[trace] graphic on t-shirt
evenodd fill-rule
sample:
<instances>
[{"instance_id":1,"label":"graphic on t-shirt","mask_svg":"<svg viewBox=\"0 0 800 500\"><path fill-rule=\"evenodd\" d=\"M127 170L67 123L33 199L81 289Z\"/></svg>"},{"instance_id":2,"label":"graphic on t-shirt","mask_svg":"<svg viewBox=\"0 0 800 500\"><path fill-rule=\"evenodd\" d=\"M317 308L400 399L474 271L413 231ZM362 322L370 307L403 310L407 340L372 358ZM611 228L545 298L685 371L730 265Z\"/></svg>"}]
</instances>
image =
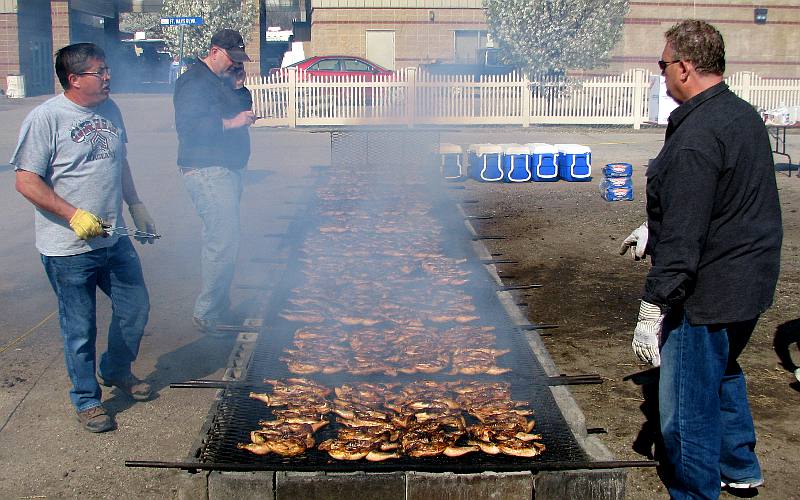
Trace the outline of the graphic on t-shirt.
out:
<instances>
[{"instance_id":1,"label":"graphic on t-shirt","mask_svg":"<svg viewBox=\"0 0 800 500\"><path fill-rule=\"evenodd\" d=\"M114 158L114 152L111 147L110 142L111 135L119 139L119 130L113 123L104 118L92 118L83 121L72 128L71 133L72 140L77 143L82 143L88 139L89 143L92 147L92 152L87 156L87 161L91 161L110 158Z\"/></svg>"}]
</instances>

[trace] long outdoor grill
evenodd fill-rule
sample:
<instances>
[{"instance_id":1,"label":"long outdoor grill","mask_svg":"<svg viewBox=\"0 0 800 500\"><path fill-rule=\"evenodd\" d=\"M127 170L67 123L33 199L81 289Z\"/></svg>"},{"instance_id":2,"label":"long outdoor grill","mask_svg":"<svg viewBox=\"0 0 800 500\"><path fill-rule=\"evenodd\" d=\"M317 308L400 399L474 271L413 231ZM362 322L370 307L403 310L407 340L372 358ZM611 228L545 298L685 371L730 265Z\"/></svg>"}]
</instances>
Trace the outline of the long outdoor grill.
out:
<instances>
[{"instance_id":1,"label":"long outdoor grill","mask_svg":"<svg viewBox=\"0 0 800 500\"><path fill-rule=\"evenodd\" d=\"M485 269L493 260L477 256L471 235L433 167L438 134L427 132L388 133L365 139L366 134L332 134L332 167L319 170L309 202L292 221L286 234L289 245L283 278L272 286L271 299L242 376L235 381L192 381L182 387L220 387L220 395L206 422L197 447L186 462L177 465L187 470L370 472L402 471L455 472L571 470L592 467L592 461L575 439L549 388L567 381L550 379L532 351L524 330L511 319L496 293L502 288ZM513 437L502 437L541 451L525 457L476 447L475 430L484 421L470 405L439 410L427 408L409 419L433 418L429 412L444 411L462 425L449 443L458 450L475 448L462 456L416 455L394 442L390 458L342 460L318 446L335 440L347 423L331 411L320 417L326 425L314 431L312 445L296 456L250 452L245 447L262 424L279 420L280 404L269 406L250 393L260 393L265 400L278 385L299 377L332 390L327 400L334 406L342 404L341 393L367 383L393 394L419 385L442 389L436 401L458 401L464 386L504 387L510 390L509 411L528 416L520 421L536 424Z\"/></svg>"},{"instance_id":2,"label":"long outdoor grill","mask_svg":"<svg viewBox=\"0 0 800 500\"><path fill-rule=\"evenodd\" d=\"M368 141L355 146L333 140L333 148L367 153L365 158L344 158L334 150L335 163L317 179L313 198L288 231L303 236L288 261L288 267L251 356L242 385L232 385L225 389L209 424L196 460L218 469L351 471L356 470L419 470L436 471L535 470L546 463L587 462L550 393L548 378L530 349L523 333L512 324L496 296L497 287L469 246L470 239L451 200L443 199L430 159L435 150L434 133L407 135L412 141ZM273 408L250 396L250 392L270 392L265 379L305 377L331 388L362 383L408 385L421 380L437 382L508 382L513 400L526 403L545 451L537 457L525 458L477 451L461 457L414 457L403 454L380 462L337 460L315 447L298 456L256 455L237 446L250 441L250 432L260 428L259 421L274 421ZM496 344L480 346L504 354L496 357L494 375L487 373L492 367L459 370L454 359L432 367L428 353L417 353L420 371L414 368L415 346L368 345L360 352L350 348L363 334L373 344L393 341L387 337L413 329L420 340L446 344L448 333L477 326L485 328ZM293 344L297 330L321 333L310 359ZM316 444L336 437L341 425L337 416L330 415L330 424L313 434ZM304 358L300 363L293 363L291 351ZM479 423L465 411L467 425ZM330 354L331 343L343 347Z\"/></svg>"}]
</instances>

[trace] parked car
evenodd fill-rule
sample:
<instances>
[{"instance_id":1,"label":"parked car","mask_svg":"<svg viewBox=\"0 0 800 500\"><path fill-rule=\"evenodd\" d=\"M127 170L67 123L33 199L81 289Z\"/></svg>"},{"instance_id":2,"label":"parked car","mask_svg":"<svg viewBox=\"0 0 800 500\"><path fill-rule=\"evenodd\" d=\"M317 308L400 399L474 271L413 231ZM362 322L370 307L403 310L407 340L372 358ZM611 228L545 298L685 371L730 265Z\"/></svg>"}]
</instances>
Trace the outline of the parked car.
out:
<instances>
[{"instance_id":1,"label":"parked car","mask_svg":"<svg viewBox=\"0 0 800 500\"><path fill-rule=\"evenodd\" d=\"M504 75L513 72L516 68L501 61L499 49L494 48L484 48L477 51L475 63L436 63L424 64L419 67L427 73L438 75L470 75L477 83L483 76Z\"/></svg>"},{"instance_id":2,"label":"parked car","mask_svg":"<svg viewBox=\"0 0 800 500\"><path fill-rule=\"evenodd\" d=\"M356 56L315 56L282 68L274 68L270 71L270 75L286 75L288 68L298 68L298 80L304 82L328 82L341 77L349 77L358 82L371 82L377 79L376 77L391 76L394 72L367 60ZM373 105L373 97L383 100L393 98L393 92L391 91L373 96L373 89L369 86L362 86L356 91L347 90L341 87L312 90L307 94L301 93L299 97L301 106L308 106L320 109L327 109L335 102L354 102L365 105Z\"/></svg>"},{"instance_id":3,"label":"parked car","mask_svg":"<svg viewBox=\"0 0 800 500\"><path fill-rule=\"evenodd\" d=\"M367 81L371 81L376 76L388 76L394 74L394 72L381 66L362 58L354 56L314 56L293 64L284 68L274 68L270 70L270 74L282 73L288 68L296 68L307 77L312 77L316 78L349 76L360 77Z\"/></svg>"}]
</instances>

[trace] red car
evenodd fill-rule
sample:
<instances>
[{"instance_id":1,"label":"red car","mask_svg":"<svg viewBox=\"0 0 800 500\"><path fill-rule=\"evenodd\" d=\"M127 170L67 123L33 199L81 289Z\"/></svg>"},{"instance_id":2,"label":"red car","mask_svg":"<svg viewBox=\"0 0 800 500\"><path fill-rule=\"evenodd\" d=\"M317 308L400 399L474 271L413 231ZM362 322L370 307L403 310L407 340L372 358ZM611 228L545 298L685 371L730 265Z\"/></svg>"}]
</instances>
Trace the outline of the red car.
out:
<instances>
[{"instance_id":1,"label":"red car","mask_svg":"<svg viewBox=\"0 0 800 500\"><path fill-rule=\"evenodd\" d=\"M283 72L288 68L297 68L302 71L299 73L316 78L333 76L337 77L344 76L352 76L359 77L366 81L370 81L376 76L388 76L394 74L394 72L362 58L353 56L315 56L283 68L274 68L270 71L270 75Z\"/></svg>"}]
</instances>

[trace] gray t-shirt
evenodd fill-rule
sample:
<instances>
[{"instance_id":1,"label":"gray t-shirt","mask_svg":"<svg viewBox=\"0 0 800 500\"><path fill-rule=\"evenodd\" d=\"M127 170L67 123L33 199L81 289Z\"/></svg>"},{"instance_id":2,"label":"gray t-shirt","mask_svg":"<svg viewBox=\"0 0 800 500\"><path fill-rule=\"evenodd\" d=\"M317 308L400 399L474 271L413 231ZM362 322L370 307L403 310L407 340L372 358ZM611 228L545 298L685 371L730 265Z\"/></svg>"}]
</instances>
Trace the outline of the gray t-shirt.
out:
<instances>
[{"instance_id":1,"label":"gray t-shirt","mask_svg":"<svg viewBox=\"0 0 800 500\"><path fill-rule=\"evenodd\" d=\"M38 174L62 198L72 205L95 214L114 227L125 224L121 214L122 202L121 174L126 155L126 133L120 110L110 98L94 108L81 107L61 94L46 101L31 111L22 124L17 147L10 161L17 170L23 170ZM69 226L68 222L52 213L35 208L36 246L40 253L47 256L63 256L76 255L115 244L119 236L112 234L105 238L98 237L85 241L79 239Z\"/></svg>"}]
</instances>

